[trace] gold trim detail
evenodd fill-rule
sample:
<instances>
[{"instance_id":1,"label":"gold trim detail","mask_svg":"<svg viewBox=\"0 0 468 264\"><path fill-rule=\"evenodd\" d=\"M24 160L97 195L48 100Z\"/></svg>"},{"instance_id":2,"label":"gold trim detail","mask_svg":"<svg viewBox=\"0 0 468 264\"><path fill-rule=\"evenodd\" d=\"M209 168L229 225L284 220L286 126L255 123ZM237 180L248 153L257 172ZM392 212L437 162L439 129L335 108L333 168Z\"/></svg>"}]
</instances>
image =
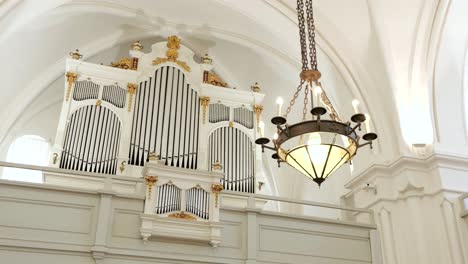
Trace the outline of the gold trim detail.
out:
<instances>
[{"instance_id":1,"label":"gold trim detail","mask_svg":"<svg viewBox=\"0 0 468 264\"><path fill-rule=\"evenodd\" d=\"M258 82L254 82L256 83L250 87L252 91L257 93L260 92L261 89L259 85L258 86Z\"/></svg>"},{"instance_id":2,"label":"gold trim detail","mask_svg":"<svg viewBox=\"0 0 468 264\"><path fill-rule=\"evenodd\" d=\"M130 112L132 107L133 98L137 90L138 86L137 84L128 83L127 86L128 91L129 95L128 106L128 112Z\"/></svg>"},{"instance_id":3,"label":"gold trim detail","mask_svg":"<svg viewBox=\"0 0 468 264\"><path fill-rule=\"evenodd\" d=\"M70 55L72 59L78 60L82 58L83 56L79 51L77 48L75 51L69 53L69 55Z\"/></svg>"},{"instance_id":4,"label":"gold trim detail","mask_svg":"<svg viewBox=\"0 0 468 264\"><path fill-rule=\"evenodd\" d=\"M148 199L151 199L152 189L154 185L155 185L158 180L158 177L156 176L146 176L145 179L146 183L148 187Z\"/></svg>"},{"instance_id":5,"label":"gold trim detail","mask_svg":"<svg viewBox=\"0 0 468 264\"><path fill-rule=\"evenodd\" d=\"M221 163L217 160L216 162L211 165L213 166L211 166L213 170L217 171L221 171L222 169L223 168Z\"/></svg>"},{"instance_id":6,"label":"gold trim detail","mask_svg":"<svg viewBox=\"0 0 468 264\"><path fill-rule=\"evenodd\" d=\"M154 153L156 152L150 152L148 156L149 161L153 161L160 160L160 156L156 154Z\"/></svg>"},{"instance_id":7,"label":"gold trim detail","mask_svg":"<svg viewBox=\"0 0 468 264\"><path fill-rule=\"evenodd\" d=\"M186 62L180 61L178 60L179 54L178 50L180 49L180 45L181 39L176 36L169 36L167 39L167 45L166 58L163 58L159 57L152 61L152 65L157 65L168 62L172 62L176 64L185 70L185 71L190 72L190 68Z\"/></svg>"},{"instance_id":8,"label":"gold trim detail","mask_svg":"<svg viewBox=\"0 0 468 264\"><path fill-rule=\"evenodd\" d=\"M229 121L228 127L229 126L230 128L234 127L234 122L233 121Z\"/></svg>"},{"instance_id":9,"label":"gold trim detail","mask_svg":"<svg viewBox=\"0 0 468 264\"><path fill-rule=\"evenodd\" d=\"M260 120L262 111L263 111L263 106L261 105L254 105L253 107L254 113L255 111L256 117L257 127L259 127Z\"/></svg>"},{"instance_id":10,"label":"gold trim detail","mask_svg":"<svg viewBox=\"0 0 468 264\"><path fill-rule=\"evenodd\" d=\"M134 69L133 60L132 58L123 58L116 62L111 62L111 67L123 69L127 70L137 70L135 69Z\"/></svg>"},{"instance_id":11,"label":"gold trim detail","mask_svg":"<svg viewBox=\"0 0 468 264\"><path fill-rule=\"evenodd\" d=\"M177 213L175 213L168 215L168 217L173 218L175 218L187 220L197 220L197 218L193 216L182 211L183 212Z\"/></svg>"},{"instance_id":12,"label":"gold trim detail","mask_svg":"<svg viewBox=\"0 0 468 264\"><path fill-rule=\"evenodd\" d=\"M222 184L212 184L211 187L212 192L215 194L215 207L217 208L218 206L219 194L224 188Z\"/></svg>"},{"instance_id":13,"label":"gold trim detail","mask_svg":"<svg viewBox=\"0 0 468 264\"><path fill-rule=\"evenodd\" d=\"M122 161L119 167L120 172L123 173L124 172L126 167L125 166L126 161Z\"/></svg>"},{"instance_id":14,"label":"gold trim detail","mask_svg":"<svg viewBox=\"0 0 468 264\"><path fill-rule=\"evenodd\" d=\"M72 87L72 86L77 79L78 75L77 73L73 72L67 72L66 75L67 82L68 84L66 94L66 101L68 101L71 93Z\"/></svg>"},{"instance_id":15,"label":"gold trim detail","mask_svg":"<svg viewBox=\"0 0 468 264\"><path fill-rule=\"evenodd\" d=\"M216 86L224 87L228 87L227 83L222 80L217 74L211 71L204 71L203 82L209 84Z\"/></svg>"},{"instance_id":16,"label":"gold trim detail","mask_svg":"<svg viewBox=\"0 0 468 264\"><path fill-rule=\"evenodd\" d=\"M135 42L131 44L131 49L135 51L140 51L144 48L142 44L141 45L140 41L135 41Z\"/></svg>"},{"instance_id":17,"label":"gold trim detail","mask_svg":"<svg viewBox=\"0 0 468 264\"><path fill-rule=\"evenodd\" d=\"M210 97L206 96L202 96L201 98L200 96L200 103L202 107L202 123L205 124L206 122L206 114L207 106L208 106L210 101Z\"/></svg>"},{"instance_id":18,"label":"gold trim detail","mask_svg":"<svg viewBox=\"0 0 468 264\"><path fill-rule=\"evenodd\" d=\"M209 64L211 65L213 61L208 55L207 52L205 55L201 57L201 60L203 64Z\"/></svg>"},{"instance_id":19,"label":"gold trim detail","mask_svg":"<svg viewBox=\"0 0 468 264\"><path fill-rule=\"evenodd\" d=\"M102 106L102 102L99 98L96 102L96 106Z\"/></svg>"}]
</instances>

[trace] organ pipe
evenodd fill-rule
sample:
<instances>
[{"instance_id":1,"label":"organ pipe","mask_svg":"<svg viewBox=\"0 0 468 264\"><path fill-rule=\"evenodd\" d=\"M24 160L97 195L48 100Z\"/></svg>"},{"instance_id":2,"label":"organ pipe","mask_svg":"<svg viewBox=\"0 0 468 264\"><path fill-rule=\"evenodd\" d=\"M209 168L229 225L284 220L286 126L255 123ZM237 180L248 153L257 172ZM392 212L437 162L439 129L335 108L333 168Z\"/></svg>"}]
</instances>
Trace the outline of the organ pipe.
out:
<instances>
[{"instance_id":1,"label":"organ pipe","mask_svg":"<svg viewBox=\"0 0 468 264\"><path fill-rule=\"evenodd\" d=\"M129 165L143 166L148 160L148 153L153 152L160 157L164 161L166 165L183 168L196 169L197 167L198 153L199 110L199 97L197 92L191 88L187 81L183 72L174 67L164 66L156 70L153 77L140 83L136 96L129 152Z\"/></svg>"}]
</instances>

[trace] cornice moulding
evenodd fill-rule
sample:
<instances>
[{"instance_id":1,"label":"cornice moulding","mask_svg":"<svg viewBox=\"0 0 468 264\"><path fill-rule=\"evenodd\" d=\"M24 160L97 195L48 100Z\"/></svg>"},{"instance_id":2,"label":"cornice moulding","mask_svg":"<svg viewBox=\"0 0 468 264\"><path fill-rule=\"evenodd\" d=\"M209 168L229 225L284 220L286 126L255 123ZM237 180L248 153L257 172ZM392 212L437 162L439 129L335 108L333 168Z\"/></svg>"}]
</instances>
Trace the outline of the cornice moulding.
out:
<instances>
[{"instance_id":1,"label":"cornice moulding","mask_svg":"<svg viewBox=\"0 0 468 264\"><path fill-rule=\"evenodd\" d=\"M390 177L404 170L414 170L426 173L430 172L436 168L450 168L460 170L468 171L468 157L462 157L454 156L447 154L434 154L426 158L419 158L404 156L402 156L396 160L388 164L374 164L347 183L346 183L344 188L353 189L363 184L364 182L377 177Z\"/></svg>"}]
</instances>

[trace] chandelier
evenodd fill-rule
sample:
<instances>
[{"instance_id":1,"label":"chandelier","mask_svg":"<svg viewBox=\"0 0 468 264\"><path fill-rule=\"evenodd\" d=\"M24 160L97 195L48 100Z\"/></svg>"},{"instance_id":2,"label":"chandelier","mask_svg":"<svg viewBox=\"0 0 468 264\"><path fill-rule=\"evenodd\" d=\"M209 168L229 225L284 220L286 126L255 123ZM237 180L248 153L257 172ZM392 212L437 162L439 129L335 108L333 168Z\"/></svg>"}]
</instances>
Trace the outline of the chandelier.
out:
<instances>
[{"instance_id":1,"label":"chandelier","mask_svg":"<svg viewBox=\"0 0 468 264\"><path fill-rule=\"evenodd\" d=\"M300 74L300 82L285 112L281 111L283 102L281 98L277 99L278 109L278 116L272 118L271 122L276 126L277 132L272 138L273 147L266 145L271 141L263 135L264 123L259 124L260 136L255 142L262 146L262 153L265 148L275 151L272 158L277 160L279 166L283 161L314 181L320 186L326 178L356 155L358 149L369 144L372 149L372 141L377 139L377 134L370 131L369 116L359 112L358 101L352 100L355 113L351 118L352 122L343 122L328 98L319 80L321 75L317 67L317 57L315 41L315 30L313 13L312 0L301 0L297 0L298 21L302 63L302 70ZM295 124L288 124L287 117L302 90L304 94L302 121ZM367 131L362 137L363 142L358 134L364 122ZM323 118L328 111L330 119ZM309 106L311 116L308 115Z\"/></svg>"}]
</instances>

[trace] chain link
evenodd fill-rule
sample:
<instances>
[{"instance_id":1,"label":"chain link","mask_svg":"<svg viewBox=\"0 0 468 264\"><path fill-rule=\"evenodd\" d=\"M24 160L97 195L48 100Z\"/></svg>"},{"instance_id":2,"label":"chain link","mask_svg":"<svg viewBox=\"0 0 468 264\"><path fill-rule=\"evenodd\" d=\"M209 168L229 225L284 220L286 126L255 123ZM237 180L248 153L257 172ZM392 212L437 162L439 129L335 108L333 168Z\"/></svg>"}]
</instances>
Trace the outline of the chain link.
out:
<instances>
[{"instance_id":1,"label":"chain link","mask_svg":"<svg viewBox=\"0 0 468 264\"><path fill-rule=\"evenodd\" d=\"M315 28L314 21L312 4L312 0L305 0L306 3L304 7L304 0L297 0L297 6L298 20L300 43L301 48L302 70L312 69L313 70L317 70L317 61L315 35ZM290 102L285 114L285 117L287 117L291 110L303 87L305 81L301 79L301 81L295 92L293 97ZM305 88L304 95L303 120L306 120L308 99L309 87L308 83ZM307 25L307 35L306 32L306 23ZM304 9L306 10L306 14L304 14ZM309 55L310 57L310 66L309 63ZM305 21L307 16L307 22Z\"/></svg>"},{"instance_id":2,"label":"chain link","mask_svg":"<svg viewBox=\"0 0 468 264\"><path fill-rule=\"evenodd\" d=\"M315 31L315 24L313 12L313 0L306 0L307 25L308 30L309 50L311 69L316 70L317 70L317 56L316 52Z\"/></svg>"},{"instance_id":3,"label":"chain link","mask_svg":"<svg viewBox=\"0 0 468 264\"><path fill-rule=\"evenodd\" d=\"M304 5L303 0L297 0L297 6L298 20L299 32L301 49L302 67L303 70L307 69L309 63L307 55L307 48L306 39L305 26Z\"/></svg>"},{"instance_id":4,"label":"chain link","mask_svg":"<svg viewBox=\"0 0 468 264\"><path fill-rule=\"evenodd\" d=\"M309 86L307 83L305 88L304 95L304 99L303 116L303 121L307 120L306 119L307 111L308 100Z\"/></svg>"}]
</instances>

